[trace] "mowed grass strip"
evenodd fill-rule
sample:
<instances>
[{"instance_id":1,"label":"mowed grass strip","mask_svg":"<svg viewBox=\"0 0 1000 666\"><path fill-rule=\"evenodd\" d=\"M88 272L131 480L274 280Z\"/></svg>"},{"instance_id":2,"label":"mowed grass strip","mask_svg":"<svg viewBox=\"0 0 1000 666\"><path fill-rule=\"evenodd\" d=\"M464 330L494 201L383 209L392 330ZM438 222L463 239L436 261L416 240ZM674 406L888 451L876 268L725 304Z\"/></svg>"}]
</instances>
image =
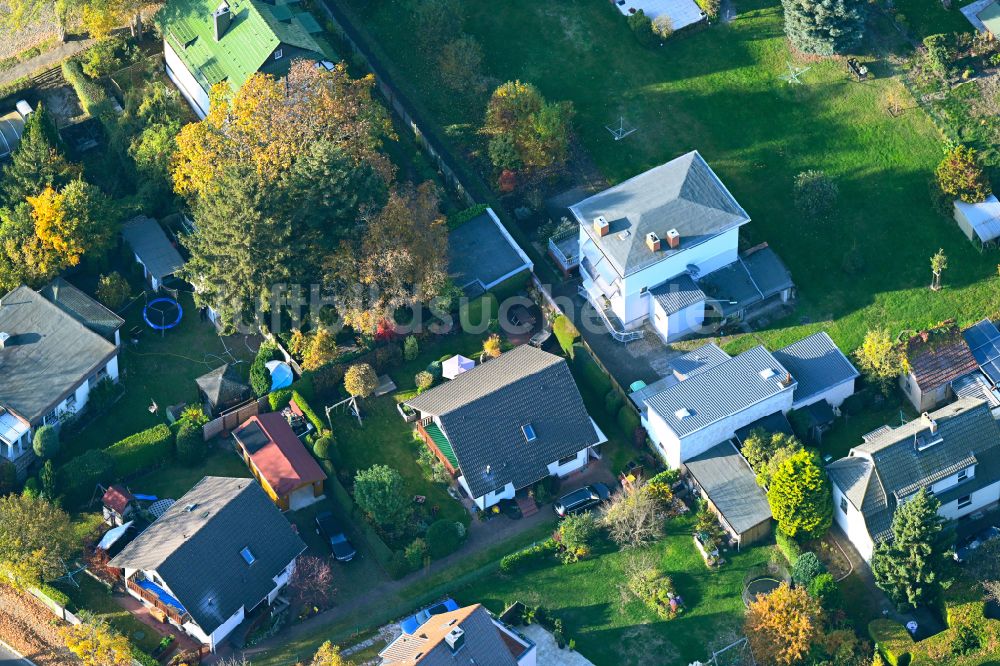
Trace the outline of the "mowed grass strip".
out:
<instances>
[{"instance_id":1,"label":"mowed grass strip","mask_svg":"<svg viewBox=\"0 0 1000 666\"><path fill-rule=\"evenodd\" d=\"M467 1L465 29L484 45L486 73L499 81L517 78L535 83L549 99L574 102L578 138L607 179L615 183L692 149L698 149L753 218L742 232L746 244L768 241L786 261L799 288L799 308L789 320L770 323L760 339L778 346L823 327L846 349L857 347L869 327L885 325L895 332L923 327L955 316L962 324L1000 313L997 255L977 252L951 220L932 210L928 187L942 150L942 139L928 118L913 105L898 119L886 113L885 94L904 90L884 65L867 56L874 78L862 84L851 80L841 59L798 63L810 67L797 87L782 80L791 58L784 35L780 3L773 0L736 2L737 20L676 35L656 49L641 48L616 10L603 0L567 0L557 3L510 0L500 8L483 0ZM409 22L410 3L331 0L347 7L377 43L398 85L418 101L441 127L463 128L449 133L466 156L483 148L473 129L481 122L485 99L473 104L442 87ZM808 169L821 169L836 180L842 192L838 208L828 220L804 219L791 201L794 175ZM930 292L929 257L940 247L950 256L942 292ZM605 126L617 123L619 116L639 131L622 141L615 142ZM860 256L863 269L851 275L843 270L845 254L852 251Z\"/></svg>"}]
</instances>

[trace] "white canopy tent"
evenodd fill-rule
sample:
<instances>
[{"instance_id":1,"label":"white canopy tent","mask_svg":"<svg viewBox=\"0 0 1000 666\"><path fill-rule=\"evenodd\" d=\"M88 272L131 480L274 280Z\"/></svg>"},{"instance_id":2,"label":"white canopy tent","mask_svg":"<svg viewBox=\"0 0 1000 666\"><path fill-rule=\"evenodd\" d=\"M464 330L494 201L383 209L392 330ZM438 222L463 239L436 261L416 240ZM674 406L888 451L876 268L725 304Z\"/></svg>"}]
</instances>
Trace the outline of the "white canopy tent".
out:
<instances>
[{"instance_id":1,"label":"white canopy tent","mask_svg":"<svg viewBox=\"0 0 1000 666\"><path fill-rule=\"evenodd\" d=\"M443 362L442 366L442 374L445 379L453 379L459 375L475 367L475 361L460 355L456 355Z\"/></svg>"}]
</instances>

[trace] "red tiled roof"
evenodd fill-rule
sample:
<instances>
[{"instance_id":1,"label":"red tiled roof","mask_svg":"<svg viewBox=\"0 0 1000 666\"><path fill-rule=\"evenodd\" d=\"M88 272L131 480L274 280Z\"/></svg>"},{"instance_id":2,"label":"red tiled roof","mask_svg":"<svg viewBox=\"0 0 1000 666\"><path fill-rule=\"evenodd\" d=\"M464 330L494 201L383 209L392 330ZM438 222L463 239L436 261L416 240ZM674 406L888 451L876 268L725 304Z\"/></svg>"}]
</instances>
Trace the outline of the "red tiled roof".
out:
<instances>
[{"instance_id":1,"label":"red tiled roof","mask_svg":"<svg viewBox=\"0 0 1000 666\"><path fill-rule=\"evenodd\" d=\"M119 515L123 515L128 505L134 498L132 494L126 489L119 485L113 485L107 489L102 498L103 505L114 511Z\"/></svg>"},{"instance_id":2,"label":"red tiled roof","mask_svg":"<svg viewBox=\"0 0 1000 666\"><path fill-rule=\"evenodd\" d=\"M327 476L296 435L282 414L278 413L268 413L252 417L243 423L235 433L238 441L240 432L250 424L256 422L268 439L267 443L250 455L251 460L269 485L279 497L284 496L304 485L325 480Z\"/></svg>"},{"instance_id":3,"label":"red tiled roof","mask_svg":"<svg viewBox=\"0 0 1000 666\"><path fill-rule=\"evenodd\" d=\"M952 324L941 328L921 333L910 338L906 344L906 356L917 385L924 391L933 390L959 377L975 370L978 365L958 327Z\"/></svg>"}]
</instances>

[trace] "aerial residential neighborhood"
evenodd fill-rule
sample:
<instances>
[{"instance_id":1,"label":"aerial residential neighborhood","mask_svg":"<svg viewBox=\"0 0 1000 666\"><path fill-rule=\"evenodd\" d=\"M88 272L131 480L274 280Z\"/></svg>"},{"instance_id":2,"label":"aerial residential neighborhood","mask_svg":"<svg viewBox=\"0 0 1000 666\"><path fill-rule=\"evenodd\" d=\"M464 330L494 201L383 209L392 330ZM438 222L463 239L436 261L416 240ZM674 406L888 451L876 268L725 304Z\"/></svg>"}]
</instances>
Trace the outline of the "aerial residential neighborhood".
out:
<instances>
[{"instance_id":1,"label":"aerial residential neighborhood","mask_svg":"<svg viewBox=\"0 0 1000 666\"><path fill-rule=\"evenodd\" d=\"M564 0L542 3L525 0L0 0L0 665L27 666L983 666L1000 663L1000 169L1000 5L994 0Z\"/></svg>"}]
</instances>

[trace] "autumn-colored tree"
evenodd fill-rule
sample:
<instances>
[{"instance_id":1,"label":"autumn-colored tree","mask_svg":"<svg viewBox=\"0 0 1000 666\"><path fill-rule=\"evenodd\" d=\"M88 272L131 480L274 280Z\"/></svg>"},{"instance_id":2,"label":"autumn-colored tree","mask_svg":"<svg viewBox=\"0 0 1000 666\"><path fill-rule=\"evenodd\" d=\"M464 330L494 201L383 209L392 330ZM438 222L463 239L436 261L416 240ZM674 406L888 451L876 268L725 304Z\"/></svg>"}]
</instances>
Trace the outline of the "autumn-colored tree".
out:
<instances>
[{"instance_id":1,"label":"autumn-colored tree","mask_svg":"<svg viewBox=\"0 0 1000 666\"><path fill-rule=\"evenodd\" d=\"M944 157L937 167L935 171L940 189L944 194L958 198L965 202L976 203L983 201L990 193L990 188L988 180L979 162L976 150L962 145L956 145L947 150Z\"/></svg>"},{"instance_id":2,"label":"autumn-colored tree","mask_svg":"<svg viewBox=\"0 0 1000 666\"><path fill-rule=\"evenodd\" d=\"M69 625L59 629L68 649L79 658L85 666L129 666L132 662L131 646L128 639L113 629L106 621L86 612L82 612L81 623L77 625Z\"/></svg>"},{"instance_id":3,"label":"autumn-colored tree","mask_svg":"<svg viewBox=\"0 0 1000 666\"><path fill-rule=\"evenodd\" d=\"M498 358L501 354L501 339L498 334L494 333L484 340L483 347L483 354L489 358Z\"/></svg>"},{"instance_id":4,"label":"autumn-colored tree","mask_svg":"<svg viewBox=\"0 0 1000 666\"><path fill-rule=\"evenodd\" d=\"M315 654L309 666L354 666L354 662L346 659L341 654L340 648L327 641L321 645Z\"/></svg>"},{"instance_id":5,"label":"autumn-colored tree","mask_svg":"<svg viewBox=\"0 0 1000 666\"><path fill-rule=\"evenodd\" d=\"M429 181L415 188L403 188L391 194L384 208L370 221L359 251L353 246L343 245L341 254L346 255L340 269L328 271L342 284L340 309L345 322L357 330L372 333L379 322L390 318L396 309L418 302L428 302L443 291L448 284L448 247L445 221L438 208L439 202L436 187ZM352 282L360 283L364 289L350 289Z\"/></svg>"},{"instance_id":6,"label":"autumn-colored tree","mask_svg":"<svg viewBox=\"0 0 1000 666\"><path fill-rule=\"evenodd\" d=\"M36 196L27 197L35 227L35 234L42 248L47 254L50 269L55 270L78 265L85 253L99 253L105 251L110 244L113 230L106 217L110 213L104 195L96 188L82 180L74 180L58 192L49 186Z\"/></svg>"},{"instance_id":7,"label":"autumn-colored tree","mask_svg":"<svg viewBox=\"0 0 1000 666\"><path fill-rule=\"evenodd\" d=\"M210 189L218 174L237 164L250 166L266 182L273 183L288 171L303 148L325 140L339 146L352 161L370 163L388 182L394 169L388 159L378 151L383 137L391 135L391 125L384 109L372 98L373 76L352 80L342 62L330 71L303 60L293 62L287 76L280 80L264 73L254 73L234 95L226 82L218 84L211 91L209 113L203 121L185 126L177 137L178 150L174 158L172 173L176 192L185 195L199 195Z\"/></svg>"},{"instance_id":8,"label":"autumn-colored tree","mask_svg":"<svg viewBox=\"0 0 1000 666\"><path fill-rule=\"evenodd\" d=\"M573 113L573 108L569 102L548 103L534 85L518 81L504 83L494 91L488 104L485 121L482 132L490 138L489 152L494 165L499 169L523 170L530 173L562 167L567 158Z\"/></svg>"},{"instance_id":9,"label":"autumn-colored tree","mask_svg":"<svg viewBox=\"0 0 1000 666\"><path fill-rule=\"evenodd\" d=\"M376 374L371 365L364 363L353 365L346 371L344 377L344 386L350 395L363 398L368 397L373 394L378 385L378 380Z\"/></svg>"},{"instance_id":10,"label":"autumn-colored tree","mask_svg":"<svg viewBox=\"0 0 1000 666\"><path fill-rule=\"evenodd\" d=\"M336 592L332 570L328 561L319 557L308 555L299 557L289 583L296 604L301 608L323 610L330 605Z\"/></svg>"},{"instance_id":11,"label":"autumn-colored tree","mask_svg":"<svg viewBox=\"0 0 1000 666\"><path fill-rule=\"evenodd\" d=\"M855 351L855 357L862 370L870 380L879 385L884 393L887 393L892 383L901 374L909 369L905 355L899 345L893 342L887 329L883 328L874 328L867 332L861 346Z\"/></svg>"},{"instance_id":12,"label":"autumn-colored tree","mask_svg":"<svg viewBox=\"0 0 1000 666\"><path fill-rule=\"evenodd\" d=\"M302 366L304 370L315 370L337 358L338 348L335 335L324 327L320 327L310 336L302 354Z\"/></svg>"},{"instance_id":13,"label":"autumn-colored tree","mask_svg":"<svg viewBox=\"0 0 1000 666\"><path fill-rule=\"evenodd\" d=\"M479 93L485 92L484 78L482 71L483 51L479 43L473 36L463 35L444 45L438 58L438 69L443 83L451 90Z\"/></svg>"},{"instance_id":14,"label":"autumn-colored tree","mask_svg":"<svg viewBox=\"0 0 1000 666\"><path fill-rule=\"evenodd\" d=\"M649 492L648 487L640 482L624 487L612 495L610 501L604 506L601 521L609 531L609 535L613 541L623 548L638 548L656 540L662 532L664 523L664 512L661 503L654 493Z\"/></svg>"},{"instance_id":15,"label":"autumn-colored tree","mask_svg":"<svg viewBox=\"0 0 1000 666\"><path fill-rule=\"evenodd\" d=\"M811 646L820 634L822 619L822 611L817 600L811 597L803 586L792 588L784 582L769 594L760 595L747 606L744 630L758 663L786 666L798 663L808 654Z\"/></svg>"},{"instance_id":16,"label":"autumn-colored tree","mask_svg":"<svg viewBox=\"0 0 1000 666\"><path fill-rule=\"evenodd\" d=\"M821 538L832 525L832 500L830 483L814 452L802 449L794 453L782 462L771 477L767 495L772 514L781 530L787 535L798 538Z\"/></svg>"},{"instance_id":17,"label":"autumn-colored tree","mask_svg":"<svg viewBox=\"0 0 1000 666\"><path fill-rule=\"evenodd\" d=\"M770 484L771 478L782 462L798 451L802 449L802 445L794 436L779 432L769 434L761 429L754 429L744 442L741 448L741 452L755 472L758 485L766 489Z\"/></svg>"},{"instance_id":18,"label":"autumn-colored tree","mask_svg":"<svg viewBox=\"0 0 1000 666\"><path fill-rule=\"evenodd\" d=\"M68 515L64 511L45 499L36 496L11 494L0 499L0 568L20 585L33 585L65 573L65 561L73 550L75 539Z\"/></svg>"}]
</instances>

